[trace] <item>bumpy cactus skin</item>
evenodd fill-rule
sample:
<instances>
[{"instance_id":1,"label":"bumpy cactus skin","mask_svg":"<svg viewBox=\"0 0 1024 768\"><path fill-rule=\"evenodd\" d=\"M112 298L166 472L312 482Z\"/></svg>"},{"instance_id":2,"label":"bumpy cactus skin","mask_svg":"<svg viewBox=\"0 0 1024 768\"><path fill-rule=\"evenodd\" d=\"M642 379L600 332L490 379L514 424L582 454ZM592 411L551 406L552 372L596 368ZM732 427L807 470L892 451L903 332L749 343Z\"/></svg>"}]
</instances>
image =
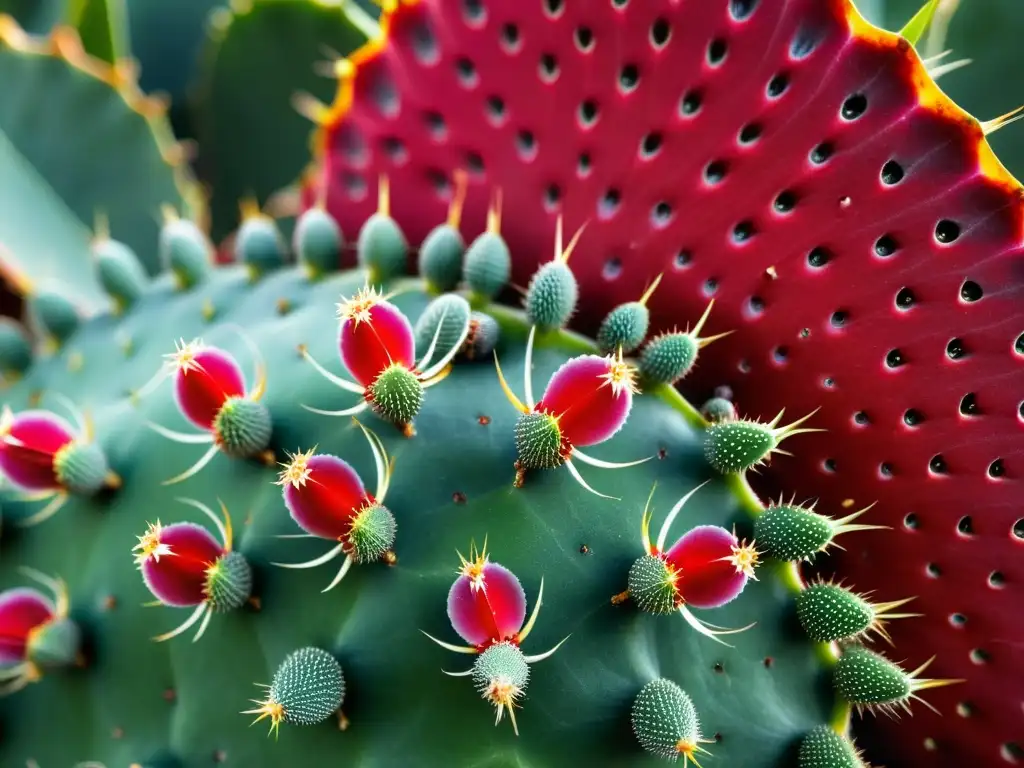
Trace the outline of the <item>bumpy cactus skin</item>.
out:
<instances>
[{"instance_id":1,"label":"bumpy cactus skin","mask_svg":"<svg viewBox=\"0 0 1024 768\"><path fill-rule=\"evenodd\" d=\"M95 418L99 445L126 482L113 495L69 501L54 518L32 529L13 528L35 502L5 501L13 532L5 530L0 581L6 589L25 583L15 567L24 563L68 582L73 617L85 635L86 667L50 673L0 704L4 764L68 765L91 759L110 766L173 758L180 765L204 765L222 752L239 765L335 765L338 760L398 763L415 754L430 763L468 764L498 758L538 765L613 759L618 766L656 763L629 734L629 707L656 669L690 691L707 734L723 733L723 743L704 746L724 764L779 767L811 728L831 723L841 730L848 715L826 683L835 656L800 633L781 629L799 583L787 565L768 564L741 595L709 620L735 626L758 623L723 646L690 630L682 620L651 616L608 600L622 585L636 554L636 533L651 487L658 482L652 504L663 513L681 495L710 480L688 503L685 520L750 530L759 505L740 476L719 476L702 458L703 419L676 394L638 395L625 428L593 454L611 462L662 455L640 465L613 471L586 468L590 483L621 501L593 496L564 472L530 473L523 488L512 489L516 411L509 406L491 361L458 360L450 376L427 393L413 439L367 413L358 418L380 437L395 464L386 501L398 524L394 563L359 564L328 594L321 594L332 568L285 570L269 564L315 558L330 542L275 537L298 533L282 501L275 467L224 455L181 485L164 487L169 468L193 462L195 446L175 444L146 428L145 421L181 428L169 384L135 400L126 391L143 386L177 338L201 337L245 361L251 359L235 328L243 326L268 364L265 402L275 423L272 445L283 462L286 450L313 448L344 457L372 487L375 461L362 431L347 420L313 414L300 405L352 398L325 381L296 351L301 343L337 372L335 303L364 287L364 274L343 272L312 282L300 266L288 266L254 281L242 265L217 268L205 282L183 292L168 275L160 276L125 314L87 320L54 357L38 359L6 397L17 412L39 392L69 393ZM532 667L529 688L517 709L518 739L505 721L499 724L470 681L441 674L460 665L420 633L452 639L444 604L459 565L454 553L487 537L489 554L521 577L531 608L544 579L543 609L526 649L537 654L569 636L563 649ZM183 635L158 644L151 638L185 617L185 609L140 607L151 599L130 555L147 521L206 523L179 496L215 505L220 498L233 518L235 547L255 569L254 604L215 616L198 643ZM346 679L345 732L333 721L303 728L283 723L275 743L244 714L257 682L267 682L287 654L306 646L322 647L338 659ZM500 353L505 376L521 385L528 328L519 310L488 307L501 326ZM594 351L592 341L561 331L537 341L533 362L537 384L573 356ZM394 302L415 323L431 298L419 282L400 281ZM280 320L274 309L283 298L296 310ZM81 365L69 372L69 355L81 356ZM114 338L131 340L131 355Z\"/></svg>"}]
</instances>

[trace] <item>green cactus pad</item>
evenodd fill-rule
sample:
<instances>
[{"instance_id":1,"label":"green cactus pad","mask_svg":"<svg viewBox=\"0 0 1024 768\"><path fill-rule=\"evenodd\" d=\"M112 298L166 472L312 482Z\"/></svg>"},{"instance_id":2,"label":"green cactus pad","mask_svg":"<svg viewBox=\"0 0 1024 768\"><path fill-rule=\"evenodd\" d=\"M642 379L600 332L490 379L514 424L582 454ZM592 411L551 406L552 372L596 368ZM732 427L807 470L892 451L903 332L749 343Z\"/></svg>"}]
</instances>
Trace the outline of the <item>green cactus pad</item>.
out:
<instances>
[{"instance_id":1,"label":"green cactus pad","mask_svg":"<svg viewBox=\"0 0 1024 768\"><path fill-rule=\"evenodd\" d=\"M714 424L708 428L705 439L705 455L708 461L714 468L723 473L736 473L745 471L755 466L766 458L778 443L771 429L767 425L747 420L736 420Z\"/></svg>"},{"instance_id":2,"label":"green cactus pad","mask_svg":"<svg viewBox=\"0 0 1024 768\"><path fill-rule=\"evenodd\" d=\"M796 597L797 613L800 623L811 638L819 642L829 642L856 637L866 632L872 625L875 620L875 612L870 604L861 597L839 586L826 584L812 584L805 589Z\"/></svg>"},{"instance_id":3,"label":"green cactus pad","mask_svg":"<svg viewBox=\"0 0 1024 768\"><path fill-rule=\"evenodd\" d=\"M418 268L425 281L429 292L439 294L454 290L458 285L462 277L463 259L466 248L465 242L460 232L449 224L444 224L433 229L424 240L420 247L418 259Z\"/></svg>"},{"instance_id":4,"label":"green cactus pad","mask_svg":"<svg viewBox=\"0 0 1024 768\"><path fill-rule=\"evenodd\" d=\"M130 248L121 242L109 239L103 239L93 245L93 255L100 284L112 300L116 311L122 312L131 307L144 290L149 278L137 256Z\"/></svg>"},{"instance_id":5,"label":"green cactus pad","mask_svg":"<svg viewBox=\"0 0 1024 768\"><path fill-rule=\"evenodd\" d=\"M62 344L76 331L81 321L80 313L72 301L63 294L50 290L43 290L29 297L28 304L31 317L45 335L58 344Z\"/></svg>"},{"instance_id":6,"label":"green cactus pad","mask_svg":"<svg viewBox=\"0 0 1024 768\"><path fill-rule=\"evenodd\" d=\"M647 334L651 314L646 306L638 302L630 302L614 308L604 319L598 329L597 342L599 350L605 354L612 354L621 347L623 353L627 354L639 348Z\"/></svg>"},{"instance_id":7,"label":"green cactus pad","mask_svg":"<svg viewBox=\"0 0 1024 768\"><path fill-rule=\"evenodd\" d=\"M34 630L29 639L27 647L27 659L33 663L44 669L58 668L72 666L78 662L82 643L82 635L80 627L70 618L57 618Z\"/></svg>"},{"instance_id":8,"label":"green cactus pad","mask_svg":"<svg viewBox=\"0 0 1024 768\"><path fill-rule=\"evenodd\" d=\"M410 424L422 406L424 398L423 386L413 373L401 365L395 364L380 373L369 388L373 410L389 421L397 425Z\"/></svg>"},{"instance_id":9,"label":"green cactus pad","mask_svg":"<svg viewBox=\"0 0 1024 768\"><path fill-rule=\"evenodd\" d=\"M710 423L716 423L733 420L737 418L737 414L736 409L732 402L724 398L717 397L709 399L702 407L701 412L702 416Z\"/></svg>"},{"instance_id":10,"label":"green cactus pad","mask_svg":"<svg viewBox=\"0 0 1024 768\"><path fill-rule=\"evenodd\" d=\"M221 449L228 455L238 457L252 457L268 447L273 428L270 414L266 406L261 403L245 397L232 397L227 400L218 412L213 425Z\"/></svg>"},{"instance_id":11,"label":"green cactus pad","mask_svg":"<svg viewBox=\"0 0 1024 768\"><path fill-rule=\"evenodd\" d=\"M301 408L304 402L344 408L356 399L314 374L295 349L304 343L318 360L338 360L336 303L366 285L362 271L341 271L312 282L296 264L251 283L242 264L219 267L191 291L175 291L169 274L154 280L129 313L87 320L65 347L88 362L72 374L61 359L40 358L5 395L17 413L40 388L69 393L94 416L98 443L125 478L117 494L71 498L59 515L4 540L0 585L18 584L21 563L66 579L73 613L100 650L80 672L49 676L0 702L0 764L71 765L84 756L114 767L166 756L185 766L204 765L220 750L239 766L344 761L402 765L414 752L422 762L467 765L483 763L651 765L652 757L621 729L632 699L656 671L697 695L706 730L724 735L712 749L716 764L782 768L809 729L832 720L837 698L828 683L833 660L802 632L792 632L782 620L792 609L796 589L788 567L767 562L737 600L703 616L721 627L757 626L733 637L731 649L693 632L683 620L645 614L632 601L611 605L641 547L638 522L655 481L654 510L661 515L680 497L708 479L676 523L749 527L760 507L741 477L713 474L702 457L703 419L669 388L635 398L628 422L611 440L587 452L606 461L629 461L664 448L667 458L617 470L577 465L594 487L623 500L602 499L581 487L565 468L528 475L522 488L513 488L518 412L507 403L491 360L456 363L449 377L427 390L411 440L371 413L359 420L380 437L394 463L385 501L399 526L393 567L354 567L330 593L320 594L344 558L303 570L271 566L322 558L337 543L320 539L281 539L302 532L288 515L275 467L218 456L203 470L177 486L164 486L169 467L185 467L197 460L196 446L169 441L146 427L147 421L171 425L178 411L169 386L135 402L124 392L149 380L176 338L229 338L229 326L244 327L268 363L264 403L274 420L274 445L340 456L352 464L370 493L377 494L376 463L363 432L348 419L324 417ZM136 543L141 521L158 515L164 525L188 519L176 497L221 499L233 515L235 549L252 565L260 602L218 616L195 645L185 636L155 644L152 597L127 554ZM521 579L531 613L544 578L543 609L520 650L528 657L543 654L568 635L565 647L530 669L529 695L515 711L520 733L494 725L495 714L467 679L446 677L441 670L466 672L476 658L439 649L419 632L459 644L446 613L446 600L468 540L486 538L491 556ZM269 743L242 711L288 652L308 644L332 651L343 664L351 690L344 707L352 726L287 729ZM511 386L521 393L529 323L520 311L494 305L488 312L500 325L500 361ZM533 358L534 386L539 388L570 356L594 353L593 342L568 331L538 335ZM414 324L431 300L419 280L396 281L394 302ZM5 522L33 514L39 504L3 499ZM134 339L136 352L128 358L114 340L122 334ZM283 318L274 309L282 296L297 309ZM211 300L219 311L211 322L201 310Z\"/></svg>"},{"instance_id":12,"label":"green cactus pad","mask_svg":"<svg viewBox=\"0 0 1024 768\"><path fill-rule=\"evenodd\" d=\"M372 504L362 509L353 520L348 537L353 561L359 564L374 562L382 559L394 546L397 528L397 523L392 513L385 507L379 504Z\"/></svg>"},{"instance_id":13,"label":"green cactus pad","mask_svg":"<svg viewBox=\"0 0 1024 768\"><path fill-rule=\"evenodd\" d=\"M433 300L414 325L416 356L421 359L426 353L437 333L437 340L432 356L427 365L442 358L453 348L463 343L463 335L471 316L470 304L463 297L456 294L445 294Z\"/></svg>"},{"instance_id":14,"label":"green cactus pad","mask_svg":"<svg viewBox=\"0 0 1024 768\"><path fill-rule=\"evenodd\" d=\"M345 243L344 236L341 229L333 217L322 208L310 208L298 217L293 234L293 249L300 263L306 266L311 276L317 278L338 270L340 266L342 250Z\"/></svg>"},{"instance_id":15,"label":"green cactus pad","mask_svg":"<svg viewBox=\"0 0 1024 768\"><path fill-rule=\"evenodd\" d=\"M568 265L559 259L542 265L533 276L527 290L525 302L526 318L543 330L565 327L574 312L579 298L579 288L576 279Z\"/></svg>"},{"instance_id":16,"label":"green cactus pad","mask_svg":"<svg viewBox=\"0 0 1024 768\"><path fill-rule=\"evenodd\" d=\"M172 217L166 220L159 236L159 250L161 262L174 274L178 286L188 290L206 279L212 266L213 253L212 246L206 236L193 221Z\"/></svg>"},{"instance_id":17,"label":"green cactus pad","mask_svg":"<svg viewBox=\"0 0 1024 768\"><path fill-rule=\"evenodd\" d=\"M540 412L521 413L515 427L515 442L519 464L525 469L548 469L560 466L563 462L561 432L556 421L551 415Z\"/></svg>"},{"instance_id":18,"label":"green cactus pad","mask_svg":"<svg viewBox=\"0 0 1024 768\"><path fill-rule=\"evenodd\" d=\"M786 561L797 561L812 558L815 554L824 550L832 540L834 533L834 524L829 518L812 511L796 505L770 505L755 521L754 536L763 552L776 559Z\"/></svg>"},{"instance_id":19,"label":"green cactus pad","mask_svg":"<svg viewBox=\"0 0 1024 768\"><path fill-rule=\"evenodd\" d=\"M511 274L511 255L507 245L500 234L488 231L477 237L469 246L465 254L463 266L463 279L473 294L475 303L485 304L497 296L509 281Z\"/></svg>"},{"instance_id":20,"label":"green cactus pad","mask_svg":"<svg viewBox=\"0 0 1024 768\"><path fill-rule=\"evenodd\" d=\"M383 214L378 213L368 219L360 230L357 243L357 257L359 265L368 271L368 282L372 285L380 285L401 275L406 269L409 247L405 237L395 220Z\"/></svg>"},{"instance_id":21,"label":"green cactus pad","mask_svg":"<svg viewBox=\"0 0 1024 768\"><path fill-rule=\"evenodd\" d=\"M463 358L470 360L477 360L490 357L499 343L501 330L498 322L493 317L483 312L475 311L470 314L470 330L463 348Z\"/></svg>"},{"instance_id":22,"label":"green cactus pad","mask_svg":"<svg viewBox=\"0 0 1024 768\"><path fill-rule=\"evenodd\" d=\"M530 674L529 666L521 650L510 642L503 642L491 646L478 656L472 667L472 679L479 693L492 704L500 703L497 699L501 695L508 696L511 701L518 703L518 699L523 695L528 685Z\"/></svg>"},{"instance_id":23,"label":"green cactus pad","mask_svg":"<svg viewBox=\"0 0 1024 768\"><path fill-rule=\"evenodd\" d=\"M676 608L676 593L673 584L673 573L664 561L651 555L645 555L633 562L628 575L628 593L636 602L640 610L650 613L663 615L673 612Z\"/></svg>"},{"instance_id":24,"label":"green cactus pad","mask_svg":"<svg viewBox=\"0 0 1024 768\"><path fill-rule=\"evenodd\" d=\"M276 224L272 219L262 216L254 216L245 220L237 230L234 248L236 260L248 266L254 277L258 277L269 271L282 267L286 262L286 244Z\"/></svg>"},{"instance_id":25,"label":"green cactus pad","mask_svg":"<svg viewBox=\"0 0 1024 768\"><path fill-rule=\"evenodd\" d=\"M8 317L0 317L0 372L7 380L14 380L21 376L31 365L33 361L33 352L30 340L25 330L20 324Z\"/></svg>"},{"instance_id":26,"label":"green cactus pad","mask_svg":"<svg viewBox=\"0 0 1024 768\"><path fill-rule=\"evenodd\" d=\"M251 566L241 552L229 551L218 559L206 572L205 592L212 609L217 612L225 612L238 609L249 600L252 590L253 576Z\"/></svg>"},{"instance_id":27,"label":"green cactus pad","mask_svg":"<svg viewBox=\"0 0 1024 768\"><path fill-rule=\"evenodd\" d=\"M56 453L53 460L56 476L63 486L73 493L85 496L93 495L105 486L110 470L107 459L101 447L94 443L73 441Z\"/></svg>"},{"instance_id":28,"label":"green cactus pad","mask_svg":"<svg viewBox=\"0 0 1024 768\"><path fill-rule=\"evenodd\" d=\"M660 335L652 339L644 346L639 359L638 365L642 379L650 383L674 384L689 373L697 359L699 349L696 341L691 334L675 332Z\"/></svg>"},{"instance_id":29,"label":"green cactus pad","mask_svg":"<svg viewBox=\"0 0 1024 768\"><path fill-rule=\"evenodd\" d=\"M675 761L682 755L691 758L698 749L701 738L699 720L696 709L690 697L678 684L666 679L655 679L645 685L634 699L631 716L633 731L643 749L659 757Z\"/></svg>"},{"instance_id":30,"label":"green cactus pad","mask_svg":"<svg viewBox=\"0 0 1024 768\"><path fill-rule=\"evenodd\" d=\"M829 726L821 725L810 731L801 742L798 757L798 768L866 768L853 744Z\"/></svg>"},{"instance_id":31,"label":"green cactus pad","mask_svg":"<svg viewBox=\"0 0 1024 768\"><path fill-rule=\"evenodd\" d=\"M283 708L282 722L294 725L314 725L324 721L337 711L343 702L346 690L344 674L338 661L328 652L316 647L306 647L293 652L286 657L275 673L268 698Z\"/></svg>"},{"instance_id":32,"label":"green cactus pad","mask_svg":"<svg viewBox=\"0 0 1024 768\"><path fill-rule=\"evenodd\" d=\"M845 648L835 667L833 680L835 689L843 699L854 705L869 707L879 705L890 705L904 703L908 701L914 690L912 678L898 666L882 656L861 646L850 646Z\"/></svg>"}]
</instances>

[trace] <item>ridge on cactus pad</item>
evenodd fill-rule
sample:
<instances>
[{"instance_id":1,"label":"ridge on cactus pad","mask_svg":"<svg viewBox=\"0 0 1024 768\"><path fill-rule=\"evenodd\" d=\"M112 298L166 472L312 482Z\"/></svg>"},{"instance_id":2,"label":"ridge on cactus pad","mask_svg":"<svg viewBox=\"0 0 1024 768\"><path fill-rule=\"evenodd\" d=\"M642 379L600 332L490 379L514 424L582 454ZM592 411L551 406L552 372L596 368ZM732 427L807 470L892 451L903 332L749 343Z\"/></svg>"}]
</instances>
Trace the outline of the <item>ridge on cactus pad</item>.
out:
<instances>
[{"instance_id":1,"label":"ridge on cactus pad","mask_svg":"<svg viewBox=\"0 0 1024 768\"><path fill-rule=\"evenodd\" d=\"M693 322L712 298L717 302L706 333L734 331L706 353L679 387L694 403L704 402L718 385L730 386L745 418L766 421L782 410L799 417L819 407L811 433L751 481L765 497L798 492L836 520L875 501L870 523L890 527L863 545L843 543L825 567L863 591L911 596L922 618L889 626L898 654L914 667L935 653L935 675L967 681L931 695L941 712L976 712L977 716L867 722L858 739L872 761L885 764L1021 759L1020 720L1019 647L992 641L1024 632L1017 602L1024 523L1017 501L1024 383L1020 257L1024 254L1022 188L987 143L993 132L1011 142L1019 99L998 82L1005 115L970 115L951 101L934 80L965 56L992 64L1000 55L984 47L927 60L916 49L940 4L931 0L897 34L867 24L852 0L746 0L593 2L419 0L385 9L381 37L350 56L335 98L318 117L316 167L306 176L306 203L326 189L326 205L347 232L371 215L377 178L389 177L392 216L414 244L444 217L457 171L470 172L461 225L467 242L483 229L495 187L502 189L502 235L513 257L510 281L522 288L548 256L556 219L572 230L587 222L570 263L581 293L572 327L592 335L615 306L635 300L659 274L665 275L648 305L652 336ZM960 3L961 10L1010 29L1020 20Z\"/></svg>"}]
</instances>

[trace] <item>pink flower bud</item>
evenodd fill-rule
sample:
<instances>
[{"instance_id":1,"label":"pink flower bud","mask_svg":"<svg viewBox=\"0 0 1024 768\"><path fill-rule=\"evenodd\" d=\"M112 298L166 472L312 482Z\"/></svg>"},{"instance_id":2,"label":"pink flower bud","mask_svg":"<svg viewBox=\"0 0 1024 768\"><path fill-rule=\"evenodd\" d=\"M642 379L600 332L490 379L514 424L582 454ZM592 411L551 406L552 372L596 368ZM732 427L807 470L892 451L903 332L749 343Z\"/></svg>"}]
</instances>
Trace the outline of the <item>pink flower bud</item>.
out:
<instances>
[{"instance_id":1,"label":"pink flower bud","mask_svg":"<svg viewBox=\"0 0 1024 768\"><path fill-rule=\"evenodd\" d=\"M151 526L136 548L142 551L136 556L147 588L165 605L176 607L196 606L208 600L207 587L210 569L225 552L224 548L211 533L201 526L187 522L177 523L164 527L158 522Z\"/></svg>"},{"instance_id":2,"label":"pink flower bud","mask_svg":"<svg viewBox=\"0 0 1024 768\"><path fill-rule=\"evenodd\" d=\"M5 410L0 427L0 469L11 481L25 490L34 491L56 490L62 487L58 478L54 460L59 451L76 440L73 428L66 422L48 411L37 410L23 412L15 415Z\"/></svg>"},{"instance_id":3,"label":"pink flower bud","mask_svg":"<svg viewBox=\"0 0 1024 768\"><path fill-rule=\"evenodd\" d=\"M415 366L415 339L411 323L398 308L386 300L373 288L363 288L352 298L338 305L338 314L342 321L340 326L339 339L341 358L355 380L365 388L370 387L382 371L394 364L398 364L413 372Z\"/></svg>"},{"instance_id":4,"label":"pink flower bud","mask_svg":"<svg viewBox=\"0 0 1024 768\"><path fill-rule=\"evenodd\" d=\"M174 383L175 399L182 413L194 424L206 430L212 429L215 420L226 400L232 397L242 397L246 394L244 376L240 367L231 355L215 347L196 347L188 345L189 354L184 357L179 353Z\"/></svg>"},{"instance_id":5,"label":"pink flower bud","mask_svg":"<svg viewBox=\"0 0 1024 768\"><path fill-rule=\"evenodd\" d=\"M554 373L536 409L557 418L563 441L574 447L583 447L598 444L612 437L625 423L632 405L632 396L636 391L633 368L618 358L612 356L582 355L567 361Z\"/></svg>"},{"instance_id":6,"label":"pink flower bud","mask_svg":"<svg viewBox=\"0 0 1024 768\"><path fill-rule=\"evenodd\" d=\"M309 452L296 455L286 471L282 473L283 497L292 518L306 532L322 538L339 541L348 537L353 519L361 509L374 503L358 474L348 463L336 456Z\"/></svg>"},{"instance_id":7,"label":"pink flower bud","mask_svg":"<svg viewBox=\"0 0 1024 768\"><path fill-rule=\"evenodd\" d=\"M0 593L0 665L12 665L26 661L28 657L28 647L33 634L56 617L56 609L53 603L36 590L29 588L13 588Z\"/></svg>"},{"instance_id":8,"label":"pink flower bud","mask_svg":"<svg viewBox=\"0 0 1024 768\"><path fill-rule=\"evenodd\" d=\"M504 641L518 642L518 634L522 627L526 616L526 599L525 592L518 578L507 568L489 561L485 552L475 557L471 551L471 560L464 559L460 574L450 589L447 602L448 616L455 631L468 643L480 648Z\"/></svg>"},{"instance_id":9,"label":"pink flower bud","mask_svg":"<svg viewBox=\"0 0 1024 768\"><path fill-rule=\"evenodd\" d=\"M741 544L735 535L722 527L703 525L692 529L680 538L665 554L665 560L677 575L675 585L677 593L682 602L692 607L708 609L720 607L732 601L742 592L757 562L756 551Z\"/></svg>"}]
</instances>

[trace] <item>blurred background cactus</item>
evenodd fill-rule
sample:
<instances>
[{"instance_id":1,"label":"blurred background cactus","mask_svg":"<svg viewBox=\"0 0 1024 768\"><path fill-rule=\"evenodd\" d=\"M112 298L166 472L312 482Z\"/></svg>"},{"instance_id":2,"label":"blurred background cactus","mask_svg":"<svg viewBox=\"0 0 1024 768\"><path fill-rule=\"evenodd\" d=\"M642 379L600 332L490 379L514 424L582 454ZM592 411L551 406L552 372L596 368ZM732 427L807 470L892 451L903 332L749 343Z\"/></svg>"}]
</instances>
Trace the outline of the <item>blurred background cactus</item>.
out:
<instances>
[{"instance_id":1,"label":"blurred background cactus","mask_svg":"<svg viewBox=\"0 0 1024 768\"><path fill-rule=\"evenodd\" d=\"M405 0L379 3L320 0L0 0L0 268L5 282L0 333L5 446L24 440L47 470L29 483L7 457L0 549L1 761L6 765L334 765L339 759L382 764L643 764L663 758L735 766L1000 765L1024 762L1019 611L1014 610L1024 519L1011 501L1020 475L1024 341L1019 260L1024 145L1013 122L1024 15L1014 0L866 0L856 6L873 25L902 32L917 51L863 23L847 0L717 0L706 5L610 0L583 9L563 0ZM581 428L535 420L523 370L532 366L537 393L568 358L615 352L621 344L639 389L629 420L592 466L565 442ZM443 381L394 373L345 394L313 368L356 377L338 361L336 304L357 299L368 279L406 314L417 361L434 337L456 365ZM275 538L310 531L284 502L270 458L304 478L297 458L312 450L353 464L374 507L374 473L389 472L388 525L354 507L343 515L342 559L308 571L276 568L321 555L314 542ZM141 392L168 354L180 365L198 336L230 350L245 371L196 396L233 403L182 445L167 439L175 411L170 385ZM177 573L163 589L128 560L133 545L155 559L162 544L209 553L210 569ZM774 213L730 225L728 246L693 235L749 203L735 186L702 198L739 166ZM676 180L649 162L686 132L702 182ZM744 80L729 64L743 47L765 51L755 100L722 99ZM488 581L502 602L459 622L456 579ZM750 119L785 92L819 106L787 121ZM716 471L746 464L752 442L778 451L746 479ZM647 542L671 507L700 485L677 515L668 541ZM650 77L682 98L635 106ZM414 407L416 437L406 438L382 416ZM762 139L797 148L801 161L768 162ZM688 62L651 77L657 55L696 51ZM373 434L314 410L355 409ZM493 367L493 352L526 412L518 417ZM891 266L856 267L861 239ZM649 197L649 167L664 173L668 201ZM826 430L785 439L784 427L820 407L804 427ZM276 745L247 724L259 715L281 730ZM358 565L327 595L320 594L342 563ZM215 462L176 485L160 485L202 460ZM471 643L475 657L436 648L420 631L453 647ZM870 715L908 706L915 715L895 723ZM543 456L536 467L512 490L525 456ZM248 418L249 409L274 420L273 438ZM36 407L57 415L42 428L23 413ZM527 123L540 104L550 104L549 126ZM192 614L187 635L153 643ZM577 64L598 47L607 71ZM469 554L487 535L490 565ZM851 189L826 178L830 158ZM138 607L154 598L189 611ZM701 110L719 117L685 128ZM795 207L800 231L782 229Z\"/></svg>"}]
</instances>

